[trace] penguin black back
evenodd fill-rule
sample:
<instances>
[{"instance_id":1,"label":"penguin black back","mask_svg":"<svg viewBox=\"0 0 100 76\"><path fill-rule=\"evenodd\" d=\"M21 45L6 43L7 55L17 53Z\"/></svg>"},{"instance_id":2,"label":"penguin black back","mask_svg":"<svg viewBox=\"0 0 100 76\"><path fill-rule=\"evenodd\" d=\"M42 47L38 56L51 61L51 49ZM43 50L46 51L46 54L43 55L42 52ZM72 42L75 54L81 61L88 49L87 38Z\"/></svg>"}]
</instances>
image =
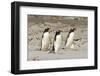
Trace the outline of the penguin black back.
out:
<instances>
[{"instance_id":1,"label":"penguin black back","mask_svg":"<svg viewBox=\"0 0 100 76\"><path fill-rule=\"evenodd\" d=\"M50 31L49 30L49 28L46 28L43 33Z\"/></svg>"},{"instance_id":2,"label":"penguin black back","mask_svg":"<svg viewBox=\"0 0 100 76\"><path fill-rule=\"evenodd\" d=\"M49 28L46 28L43 33L42 38L43 38L45 32L49 32Z\"/></svg>"},{"instance_id":3,"label":"penguin black back","mask_svg":"<svg viewBox=\"0 0 100 76\"><path fill-rule=\"evenodd\" d=\"M42 44L44 48L45 46L44 44L46 44L46 49L48 48L49 44L49 35L50 37L49 32L49 28L47 28L43 31L41 41L41 46L40 51L42 47Z\"/></svg>"},{"instance_id":4,"label":"penguin black back","mask_svg":"<svg viewBox=\"0 0 100 76\"><path fill-rule=\"evenodd\" d=\"M61 31L59 30L57 31L56 32L54 39L56 42L56 36L57 36L58 34L59 36Z\"/></svg>"},{"instance_id":5,"label":"penguin black back","mask_svg":"<svg viewBox=\"0 0 100 76\"><path fill-rule=\"evenodd\" d=\"M55 40L56 42L56 37L58 34L59 36L61 31L59 30L57 31L56 32L56 33L54 37L54 39L52 51L54 52L55 48L54 45Z\"/></svg>"},{"instance_id":6,"label":"penguin black back","mask_svg":"<svg viewBox=\"0 0 100 76\"><path fill-rule=\"evenodd\" d=\"M66 39L65 44L67 43L67 39L69 38L70 33L75 31L77 29L75 28L71 28L69 31L68 35Z\"/></svg>"},{"instance_id":7,"label":"penguin black back","mask_svg":"<svg viewBox=\"0 0 100 76\"><path fill-rule=\"evenodd\" d=\"M72 31L73 32L77 29L75 28L71 28L69 32L69 35Z\"/></svg>"}]
</instances>

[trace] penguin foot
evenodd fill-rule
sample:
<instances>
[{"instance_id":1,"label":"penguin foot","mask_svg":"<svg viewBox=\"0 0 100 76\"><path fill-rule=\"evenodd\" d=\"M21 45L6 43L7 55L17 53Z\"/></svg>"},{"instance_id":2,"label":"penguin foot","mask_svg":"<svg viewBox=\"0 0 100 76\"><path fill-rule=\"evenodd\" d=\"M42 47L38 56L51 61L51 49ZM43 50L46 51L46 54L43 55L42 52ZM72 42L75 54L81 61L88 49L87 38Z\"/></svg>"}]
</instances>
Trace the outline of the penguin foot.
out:
<instances>
[{"instance_id":1,"label":"penguin foot","mask_svg":"<svg viewBox=\"0 0 100 76\"><path fill-rule=\"evenodd\" d=\"M61 49L66 49L64 48L63 48Z\"/></svg>"}]
</instances>

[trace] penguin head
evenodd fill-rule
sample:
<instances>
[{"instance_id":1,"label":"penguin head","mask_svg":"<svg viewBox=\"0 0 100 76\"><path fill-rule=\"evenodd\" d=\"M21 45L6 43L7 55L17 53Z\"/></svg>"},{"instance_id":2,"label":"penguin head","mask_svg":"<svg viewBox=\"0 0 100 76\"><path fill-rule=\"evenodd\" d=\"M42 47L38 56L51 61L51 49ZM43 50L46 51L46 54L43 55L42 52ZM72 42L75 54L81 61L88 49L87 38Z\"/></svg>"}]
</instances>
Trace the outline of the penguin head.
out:
<instances>
[{"instance_id":1,"label":"penguin head","mask_svg":"<svg viewBox=\"0 0 100 76\"><path fill-rule=\"evenodd\" d=\"M49 28L47 28L43 31L45 32L49 32Z\"/></svg>"},{"instance_id":2,"label":"penguin head","mask_svg":"<svg viewBox=\"0 0 100 76\"><path fill-rule=\"evenodd\" d=\"M71 27L70 32L74 32L76 29L77 28L72 28Z\"/></svg>"},{"instance_id":3,"label":"penguin head","mask_svg":"<svg viewBox=\"0 0 100 76\"><path fill-rule=\"evenodd\" d=\"M59 31L56 31L56 35L59 35L61 32L61 30L57 30Z\"/></svg>"}]
</instances>

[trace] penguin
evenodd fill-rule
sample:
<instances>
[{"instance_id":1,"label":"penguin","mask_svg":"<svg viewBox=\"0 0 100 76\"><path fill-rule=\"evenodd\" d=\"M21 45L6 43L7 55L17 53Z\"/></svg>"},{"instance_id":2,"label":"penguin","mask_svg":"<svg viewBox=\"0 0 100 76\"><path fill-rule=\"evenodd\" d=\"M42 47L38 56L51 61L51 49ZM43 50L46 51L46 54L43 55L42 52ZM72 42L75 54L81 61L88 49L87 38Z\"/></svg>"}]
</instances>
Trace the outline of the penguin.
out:
<instances>
[{"instance_id":1,"label":"penguin","mask_svg":"<svg viewBox=\"0 0 100 76\"><path fill-rule=\"evenodd\" d=\"M56 32L56 33L54 37L53 46L52 51L50 52L57 53L60 49L62 44L62 40L61 31L59 30L57 31Z\"/></svg>"},{"instance_id":2,"label":"penguin","mask_svg":"<svg viewBox=\"0 0 100 76\"><path fill-rule=\"evenodd\" d=\"M71 28L66 39L65 43L65 47L68 48L72 48L73 44L72 46L73 43L73 41L75 34L75 32L76 28Z\"/></svg>"},{"instance_id":3,"label":"penguin","mask_svg":"<svg viewBox=\"0 0 100 76\"><path fill-rule=\"evenodd\" d=\"M41 46L40 50L47 51L49 47L50 41L50 37L49 28L46 28L43 33L42 38Z\"/></svg>"}]
</instances>

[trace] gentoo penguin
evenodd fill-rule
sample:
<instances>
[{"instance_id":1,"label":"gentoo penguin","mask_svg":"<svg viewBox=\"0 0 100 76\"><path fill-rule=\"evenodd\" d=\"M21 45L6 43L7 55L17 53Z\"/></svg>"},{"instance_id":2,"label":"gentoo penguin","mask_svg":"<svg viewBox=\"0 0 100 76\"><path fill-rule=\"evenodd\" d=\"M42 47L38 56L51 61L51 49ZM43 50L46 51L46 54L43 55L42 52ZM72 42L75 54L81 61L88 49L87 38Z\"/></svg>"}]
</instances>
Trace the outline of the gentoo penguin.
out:
<instances>
[{"instance_id":1,"label":"gentoo penguin","mask_svg":"<svg viewBox=\"0 0 100 76\"><path fill-rule=\"evenodd\" d=\"M52 51L54 53L56 53L60 50L62 43L61 31L59 30L57 31L56 32L56 33L54 37L54 39Z\"/></svg>"},{"instance_id":2,"label":"gentoo penguin","mask_svg":"<svg viewBox=\"0 0 100 76\"><path fill-rule=\"evenodd\" d=\"M48 50L50 42L50 37L49 28L46 28L43 33L42 37L42 41L41 44L42 42L41 46L41 50L46 51Z\"/></svg>"},{"instance_id":3,"label":"gentoo penguin","mask_svg":"<svg viewBox=\"0 0 100 76\"><path fill-rule=\"evenodd\" d=\"M75 28L71 28L66 39L65 43L65 47L68 48L72 48L73 45L72 45L75 33L76 28L75 30Z\"/></svg>"}]
</instances>

